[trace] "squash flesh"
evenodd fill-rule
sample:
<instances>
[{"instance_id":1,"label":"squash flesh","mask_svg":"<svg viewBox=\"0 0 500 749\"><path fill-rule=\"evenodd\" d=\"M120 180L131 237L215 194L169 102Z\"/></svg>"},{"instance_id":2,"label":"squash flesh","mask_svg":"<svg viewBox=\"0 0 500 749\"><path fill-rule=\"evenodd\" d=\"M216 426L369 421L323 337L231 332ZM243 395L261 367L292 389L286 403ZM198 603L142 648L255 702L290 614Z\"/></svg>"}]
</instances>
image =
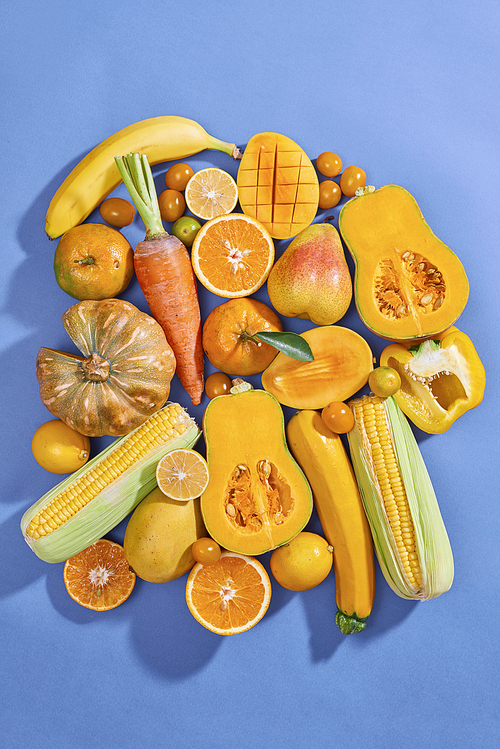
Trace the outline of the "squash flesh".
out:
<instances>
[{"instance_id":1,"label":"squash flesh","mask_svg":"<svg viewBox=\"0 0 500 749\"><path fill-rule=\"evenodd\" d=\"M250 390L245 392L220 396L210 401L204 415L203 429L207 448L207 459L210 477L208 486L201 498L201 510L208 533L222 547L233 552L251 555L259 555L276 548L297 535L309 521L312 510L312 495L307 480L288 450L285 439L283 414L278 402L270 394L260 390Z\"/></svg>"},{"instance_id":2,"label":"squash flesh","mask_svg":"<svg viewBox=\"0 0 500 749\"><path fill-rule=\"evenodd\" d=\"M436 237L425 220L415 199L403 188L396 185L388 185L373 192L353 198L342 209L339 218L339 230L355 262L354 294L359 315L368 328L381 337L393 340L415 340L440 333L454 323L463 310L467 301L469 285L462 263L452 250Z\"/></svg>"}]
</instances>

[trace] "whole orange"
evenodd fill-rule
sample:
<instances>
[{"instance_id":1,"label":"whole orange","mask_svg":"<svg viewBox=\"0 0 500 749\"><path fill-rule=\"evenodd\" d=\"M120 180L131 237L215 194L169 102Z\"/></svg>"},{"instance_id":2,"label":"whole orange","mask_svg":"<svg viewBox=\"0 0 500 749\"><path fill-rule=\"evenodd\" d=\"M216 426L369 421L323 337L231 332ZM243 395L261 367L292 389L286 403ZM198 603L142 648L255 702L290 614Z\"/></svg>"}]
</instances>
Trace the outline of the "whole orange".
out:
<instances>
[{"instance_id":1,"label":"whole orange","mask_svg":"<svg viewBox=\"0 0 500 749\"><path fill-rule=\"evenodd\" d=\"M132 248L127 240L118 230L104 224L86 223L74 227L66 232L60 239L55 252L54 263L54 270L57 281L62 290L78 300L101 300L115 297L126 289L134 273Z\"/></svg>"},{"instance_id":2,"label":"whole orange","mask_svg":"<svg viewBox=\"0 0 500 749\"><path fill-rule=\"evenodd\" d=\"M202 332L203 349L212 365L228 375L247 376L262 372L270 363L278 353L274 347L252 338L256 333L282 331L281 321L271 308L262 302L246 297L240 297L228 301L214 308L207 317Z\"/></svg>"}]
</instances>

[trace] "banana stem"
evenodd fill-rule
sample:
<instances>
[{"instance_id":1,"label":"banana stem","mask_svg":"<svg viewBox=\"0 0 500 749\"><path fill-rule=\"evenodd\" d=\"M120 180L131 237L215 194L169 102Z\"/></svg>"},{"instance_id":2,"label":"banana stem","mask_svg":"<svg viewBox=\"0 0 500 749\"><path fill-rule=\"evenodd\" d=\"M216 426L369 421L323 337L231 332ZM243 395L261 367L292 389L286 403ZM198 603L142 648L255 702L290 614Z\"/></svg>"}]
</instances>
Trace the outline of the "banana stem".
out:
<instances>
[{"instance_id":1,"label":"banana stem","mask_svg":"<svg viewBox=\"0 0 500 749\"><path fill-rule=\"evenodd\" d=\"M123 181L146 227L146 240L167 235L162 222L154 180L147 156L139 153L132 153L121 157L115 157L115 161Z\"/></svg>"}]
</instances>

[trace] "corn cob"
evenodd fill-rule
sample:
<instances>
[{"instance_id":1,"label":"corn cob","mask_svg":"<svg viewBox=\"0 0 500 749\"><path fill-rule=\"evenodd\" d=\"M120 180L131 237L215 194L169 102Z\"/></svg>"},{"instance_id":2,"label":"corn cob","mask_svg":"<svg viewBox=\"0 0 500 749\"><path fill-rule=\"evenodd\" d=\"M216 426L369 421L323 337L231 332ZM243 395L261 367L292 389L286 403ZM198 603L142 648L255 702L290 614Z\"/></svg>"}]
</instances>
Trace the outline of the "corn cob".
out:
<instances>
[{"instance_id":1,"label":"corn cob","mask_svg":"<svg viewBox=\"0 0 500 749\"><path fill-rule=\"evenodd\" d=\"M410 426L394 399L368 395L349 402L355 417L355 427L347 435L354 469L364 507L373 537L376 554L385 578L395 593L406 599L425 600L439 596L451 587L454 571L452 551L433 487L417 443Z\"/></svg>"},{"instance_id":2,"label":"corn cob","mask_svg":"<svg viewBox=\"0 0 500 749\"><path fill-rule=\"evenodd\" d=\"M64 561L91 545L123 520L156 485L156 466L160 458L169 451L181 447L193 447L202 432L194 421L178 403L168 403L165 407L156 412L144 423L129 434L114 441L98 455L39 499L22 517L21 528L25 539L35 553L44 561L55 563Z\"/></svg>"}]
</instances>

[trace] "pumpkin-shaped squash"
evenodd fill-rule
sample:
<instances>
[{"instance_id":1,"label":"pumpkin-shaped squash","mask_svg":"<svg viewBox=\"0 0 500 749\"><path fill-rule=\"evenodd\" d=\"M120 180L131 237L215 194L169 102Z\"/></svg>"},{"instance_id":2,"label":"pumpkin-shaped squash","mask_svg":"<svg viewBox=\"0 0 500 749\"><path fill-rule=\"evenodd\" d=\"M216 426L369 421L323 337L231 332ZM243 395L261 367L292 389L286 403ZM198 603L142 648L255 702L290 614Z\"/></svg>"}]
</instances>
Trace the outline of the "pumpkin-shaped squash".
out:
<instances>
[{"instance_id":1,"label":"pumpkin-shaped squash","mask_svg":"<svg viewBox=\"0 0 500 749\"><path fill-rule=\"evenodd\" d=\"M277 400L267 392L250 388L247 382L232 388L231 393L211 399L204 413L203 425L210 479L207 487L201 498L201 509L207 532L219 545L228 550L253 556L265 553L291 540L304 528L311 516L313 505L311 489L303 473L289 451L286 443L283 412Z\"/></svg>"},{"instance_id":2,"label":"pumpkin-shaped squash","mask_svg":"<svg viewBox=\"0 0 500 749\"><path fill-rule=\"evenodd\" d=\"M452 325L462 312L468 299L469 283L463 266L457 255L435 235L425 220L413 196L401 186L387 185L376 190L359 195L346 203L339 214L339 230L355 262L354 294L357 310L364 324L376 335L394 341L416 340L430 337L443 331Z\"/></svg>"},{"instance_id":3,"label":"pumpkin-shaped squash","mask_svg":"<svg viewBox=\"0 0 500 749\"><path fill-rule=\"evenodd\" d=\"M153 413L164 405L170 392L170 383L175 371L175 357L161 327L153 318L126 301L112 298L100 301L84 300L69 308L62 317L63 324L72 341L84 356L75 355L44 347L39 350L36 363L36 373L40 388L41 400L50 412L80 433L89 436L119 436L127 434L140 425Z\"/></svg>"}]
</instances>

